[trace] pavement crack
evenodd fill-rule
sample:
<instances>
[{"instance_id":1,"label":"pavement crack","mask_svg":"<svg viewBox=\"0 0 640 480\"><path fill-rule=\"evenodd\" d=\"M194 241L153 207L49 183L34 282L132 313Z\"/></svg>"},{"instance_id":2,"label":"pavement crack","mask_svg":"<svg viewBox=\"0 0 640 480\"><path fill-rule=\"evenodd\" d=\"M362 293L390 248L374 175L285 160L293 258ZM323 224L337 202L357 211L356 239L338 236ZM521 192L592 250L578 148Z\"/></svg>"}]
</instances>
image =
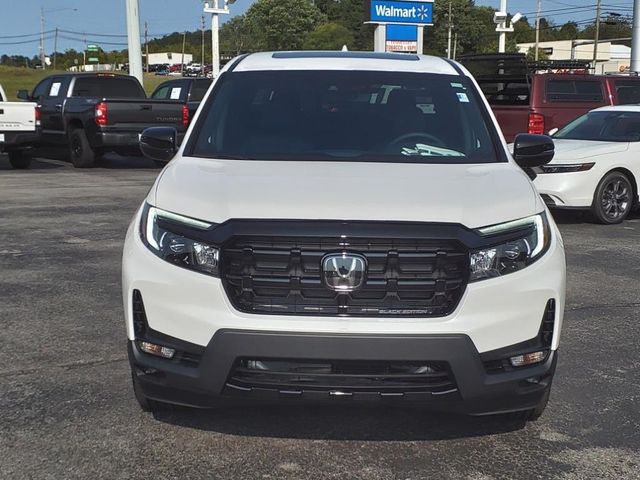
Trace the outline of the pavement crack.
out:
<instances>
[{"instance_id":1,"label":"pavement crack","mask_svg":"<svg viewBox=\"0 0 640 480\"><path fill-rule=\"evenodd\" d=\"M69 369L93 366L100 365L104 365L121 362L127 359L126 354L113 357L90 360L79 360L71 362L28 368L0 371L0 378L14 376L18 376L31 374L46 370L47 372L52 368Z\"/></svg>"}]
</instances>

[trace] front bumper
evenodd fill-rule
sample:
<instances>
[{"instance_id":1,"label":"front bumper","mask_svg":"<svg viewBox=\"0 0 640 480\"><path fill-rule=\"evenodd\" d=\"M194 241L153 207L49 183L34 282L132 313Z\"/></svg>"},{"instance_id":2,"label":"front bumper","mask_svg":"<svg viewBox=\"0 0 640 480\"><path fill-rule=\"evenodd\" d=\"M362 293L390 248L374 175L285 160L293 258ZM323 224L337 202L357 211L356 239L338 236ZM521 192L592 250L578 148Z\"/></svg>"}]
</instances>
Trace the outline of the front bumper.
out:
<instances>
[{"instance_id":1,"label":"front bumper","mask_svg":"<svg viewBox=\"0 0 640 480\"><path fill-rule=\"evenodd\" d=\"M501 373L487 373L480 355L467 335L404 336L400 335L339 335L221 330L216 333L204 350L197 366L183 365L176 361L160 359L141 352L134 342L129 342L128 349L131 366L145 395L159 401L204 408L241 400L335 402L343 400L418 404L432 409L479 415L532 409L539 403L550 386L557 362L557 352L552 350L544 363ZM443 392L411 391L388 394L372 391L336 392L330 388L320 389L237 388L227 381L237 358L244 357L314 359L315 360L334 359L379 362L382 355L385 361L415 361L436 360L449 363L456 387Z\"/></svg>"}]
</instances>

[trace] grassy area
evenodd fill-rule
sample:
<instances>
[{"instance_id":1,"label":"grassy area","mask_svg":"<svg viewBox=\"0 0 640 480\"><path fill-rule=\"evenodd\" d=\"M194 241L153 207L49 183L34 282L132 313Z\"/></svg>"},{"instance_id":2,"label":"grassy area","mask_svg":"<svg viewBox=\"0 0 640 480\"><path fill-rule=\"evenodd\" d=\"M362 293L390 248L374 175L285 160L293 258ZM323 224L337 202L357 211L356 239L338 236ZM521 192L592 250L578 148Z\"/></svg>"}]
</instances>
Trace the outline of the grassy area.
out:
<instances>
[{"instance_id":1,"label":"grassy area","mask_svg":"<svg viewBox=\"0 0 640 480\"><path fill-rule=\"evenodd\" d=\"M49 75L57 73L65 73L51 70L44 71L40 70L24 68L0 66L0 82L10 101L16 101L16 92L20 89L26 89L31 91L39 81ZM149 94L161 83L173 77L168 77L156 76L152 74L145 74L144 81L145 91Z\"/></svg>"}]
</instances>

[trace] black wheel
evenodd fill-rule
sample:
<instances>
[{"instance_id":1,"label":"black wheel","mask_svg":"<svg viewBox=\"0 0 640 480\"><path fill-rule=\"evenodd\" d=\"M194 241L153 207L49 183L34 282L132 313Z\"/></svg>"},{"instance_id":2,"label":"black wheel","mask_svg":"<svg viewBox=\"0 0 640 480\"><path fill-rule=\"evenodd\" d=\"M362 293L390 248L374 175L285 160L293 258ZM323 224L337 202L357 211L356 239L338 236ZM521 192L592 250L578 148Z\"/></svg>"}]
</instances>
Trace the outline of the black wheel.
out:
<instances>
[{"instance_id":1,"label":"black wheel","mask_svg":"<svg viewBox=\"0 0 640 480\"><path fill-rule=\"evenodd\" d=\"M74 129L69 134L69 144L71 160L75 168L88 168L93 166L95 161L95 155L89 144L85 131L82 129Z\"/></svg>"},{"instance_id":2,"label":"black wheel","mask_svg":"<svg viewBox=\"0 0 640 480\"><path fill-rule=\"evenodd\" d=\"M628 215L632 208L634 195L632 184L625 174L615 171L607 174L600 182L595 192L591 210L596 221L603 224L616 224L622 222Z\"/></svg>"},{"instance_id":3,"label":"black wheel","mask_svg":"<svg viewBox=\"0 0 640 480\"><path fill-rule=\"evenodd\" d=\"M24 152L20 151L10 151L8 154L10 163L13 168L20 169L25 169L29 168L31 161L31 157Z\"/></svg>"},{"instance_id":4,"label":"black wheel","mask_svg":"<svg viewBox=\"0 0 640 480\"><path fill-rule=\"evenodd\" d=\"M144 395L138 379L135 373L131 371L134 394L142 410L146 412L152 412L150 413L166 410L171 406L166 404L150 399Z\"/></svg>"}]
</instances>

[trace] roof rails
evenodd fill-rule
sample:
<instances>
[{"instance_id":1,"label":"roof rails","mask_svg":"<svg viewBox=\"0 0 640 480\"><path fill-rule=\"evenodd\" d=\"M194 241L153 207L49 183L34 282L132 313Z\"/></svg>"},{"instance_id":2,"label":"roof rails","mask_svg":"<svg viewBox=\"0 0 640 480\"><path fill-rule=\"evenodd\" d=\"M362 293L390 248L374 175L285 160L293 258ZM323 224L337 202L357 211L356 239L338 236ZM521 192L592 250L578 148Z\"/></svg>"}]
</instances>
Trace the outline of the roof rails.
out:
<instances>
[{"instance_id":1,"label":"roof rails","mask_svg":"<svg viewBox=\"0 0 640 480\"><path fill-rule=\"evenodd\" d=\"M277 59L293 59L316 58L353 58L370 59L389 60L412 61L417 61L421 58L414 54L374 52L339 51L338 51L292 51L288 52L276 52L272 54L272 58Z\"/></svg>"},{"instance_id":2,"label":"roof rails","mask_svg":"<svg viewBox=\"0 0 640 480\"><path fill-rule=\"evenodd\" d=\"M584 74L590 72L591 63L587 61L575 60L552 60L528 61L525 54L476 54L459 57L459 61L477 78L490 77L522 77L529 76L535 73L580 73Z\"/></svg>"}]
</instances>

